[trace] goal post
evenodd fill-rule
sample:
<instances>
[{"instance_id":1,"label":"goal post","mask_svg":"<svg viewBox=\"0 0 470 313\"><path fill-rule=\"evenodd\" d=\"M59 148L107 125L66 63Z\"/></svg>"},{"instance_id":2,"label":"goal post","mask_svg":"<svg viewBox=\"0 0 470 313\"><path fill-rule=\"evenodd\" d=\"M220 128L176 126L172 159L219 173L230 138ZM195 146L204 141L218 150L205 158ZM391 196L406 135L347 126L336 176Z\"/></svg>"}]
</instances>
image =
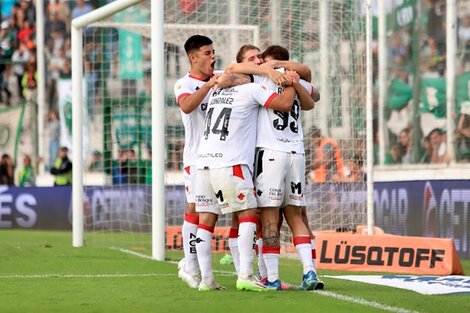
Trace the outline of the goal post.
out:
<instances>
[{"instance_id":1,"label":"goal post","mask_svg":"<svg viewBox=\"0 0 470 313\"><path fill-rule=\"evenodd\" d=\"M271 44L280 44L288 49L292 60L308 65L312 70L312 83L322 95L314 110L300 113L304 137L307 181L304 192L307 203L307 216L312 230L350 230L359 225L368 225L368 230L373 230L372 149L372 119L370 33L370 0L262 0L242 1L228 0L187 2L183 1L117 0L72 21L73 183L72 187L73 229L73 246L80 247L87 243L118 247L148 254L159 260L165 259L165 249L181 249L181 226L186 208L182 163L184 132L180 111L174 98L173 86L190 68L183 46L186 39L195 34L206 35L214 41L217 62L216 69L223 69L234 60L240 45L253 44L263 51ZM336 140L342 160L341 180L320 182L315 179L314 163L317 157L312 138L315 126L323 136ZM98 173L89 171L88 165L92 157L83 153L84 146L102 156L103 169ZM291 247L291 234L285 224L281 231L282 247ZM217 226L230 227L230 216L221 216Z\"/></svg>"}]
</instances>

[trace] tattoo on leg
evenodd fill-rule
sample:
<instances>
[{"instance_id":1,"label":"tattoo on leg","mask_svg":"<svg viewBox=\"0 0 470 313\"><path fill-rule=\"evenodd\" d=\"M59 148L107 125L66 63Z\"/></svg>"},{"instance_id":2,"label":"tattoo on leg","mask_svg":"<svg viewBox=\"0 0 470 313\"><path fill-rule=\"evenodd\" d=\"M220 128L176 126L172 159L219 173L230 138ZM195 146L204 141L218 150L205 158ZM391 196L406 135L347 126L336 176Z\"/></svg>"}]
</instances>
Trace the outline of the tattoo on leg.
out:
<instances>
[{"instance_id":1,"label":"tattoo on leg","mask_svg":"<svg viewBox=\"0 0 470 313\"><path fill-rule=\"evenodd\" d=\"M263 226L263 245L270 247L276 247L280 246L280 236L277 225L278 224L272 223Z\"/></svg>"}]
</instances>

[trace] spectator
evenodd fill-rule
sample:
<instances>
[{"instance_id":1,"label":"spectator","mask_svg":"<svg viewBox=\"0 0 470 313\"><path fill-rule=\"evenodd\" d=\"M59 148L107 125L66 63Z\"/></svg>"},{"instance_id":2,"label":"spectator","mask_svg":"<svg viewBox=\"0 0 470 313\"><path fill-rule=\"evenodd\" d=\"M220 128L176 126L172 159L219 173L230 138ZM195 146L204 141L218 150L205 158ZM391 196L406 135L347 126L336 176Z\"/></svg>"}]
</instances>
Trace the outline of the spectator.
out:
<instances>
[{"instance_id":1,"label":"spectator","mask_svg":"<svg viewBox=\"0 0 470 313\"><path fill-rule=\"evenodd\" d=\"M457 147L457 157L460 162L464 163L468 163L470 160L470 102L467 101L462 104L457 128L455 132L455 136Z\"/></svg>"},{"instance_id":2,"label":"spectator","mask_svg":"<svg viewBox=\"0 0 470 313\"><path fill-rule=\"evenodd\" d=\"M396 144L390 149L390 153L386 155L385 162L383 162L387 165L392 165L401 164L402 160L400 145Z\"/></svg>"},{"instance_id":3,"label":"spectator","mask_svg":"<svg viewBox=\"0 0 470 313\"><path fill-rule=\"evenodd\" d=\"M343 163L340 149L336 140L330 137L322 137L319 129L313 126L310 132L311 136L310 139L311 147L315 150L314 159L311 168L311 180L316 183L320 183L340 181L344 178Z\"/></svg>"},{"instance_id":4,"label":"spectator","mask_svg":"<svg viewBox=\"0 0 470 313\"><path fill-rule=\"evenodd\" d=\"M14 169L15 167L12 159L9 154L3 154L0 161L0 185L3 185L14 186Z\"/></svg>"},{"instance_id":5,"label":"spectator","mask_svg":"<svg viewBox=\"0 0 470 313\"><path fill-rule=\"evenodd\" d=\"M23 96L27 99L27 100L32 98L35 93L37 88L37 77L36 64L30 61L26 64L26 69L22 79Z\"/></svg>"},{"instance_id":6,"label":"spectator","mask_svg":"<svg viewBox=\"0 0 470 313\"><path fill-rule=\"evenodd\" d=\"M63 186L72 184L72 163L68 157L68 147L61 147L59 150L59 155L50 171L51 174L55 176L54 186Z\"/></svg>"},{"instance_id":7,"label":"spectator","mask_svg":"<svg viewBox=\"0 0 470 313\"><path fill-rule=\"evenodd\" d=\"M349 175L345 175L345 177L343 177L341 181L344 182L365 182L366 180L366 174L363 169L363 158L360 154L355 154L352 160L348 161L348 165Z\"/></svg>"},{"instance_id":8,"label":"spectator","mask_svg":"<svg viewBox=\"0 0 470 313\"><path fill-rule=\"evenodd\" d=\"M57 111L51 110L48 115L48 120L45 126L46 128L46 134L49 141L48 145L49 155L49 160L47 164L47 169L51 169L58 154L59 147L60 133L60 123Z\"/></svg>"},{"instance_id":9,"label":"spectator","mask_svg":"<svg viewBox=\"0 0 470 313\"><path fill-rule=\"evenodd\" d=\"M84 0L77 0L76 5L76 6L72 11L72 19L74 19L90 12L94 9L93 8L90 4L86 4Z\"/></svg>"},{"instance_id":10,"label":"spectator","mask_svg":"<svg viewBox=\"0 0 470 313\"><path fill-rule=\"evenodd\" d=\"M23 161L23 168L20 169L18 175L18 180L19 186L34 186L35 184L35 180L36 174L35 170L32 165L31 158L29 155L25 155Z\"/></svg>"},{"instance_id":11,"label":"spectator","mask_svg":"<svg viewBox=\"0 0 470 313\"><path fill-rule=\"evenodd\" d=\"M429 134L430 143L432 148L432 153L430 161L431 164L436 164L445 163L447 162L447 158L446 137L445 132L438 128L434 128Z\"/></svg>"},{"instance_id":12,"label":"spectator","mask_svg":"<svg viewBox=\"0 0 470 313\"><path fill-rule=\"evenodd\" d=\"M67 58L66 58L62 66L59 71L59 78L62 79L71 79L71 60Z\"/></svg>"},{"instance_id":13,"label":"spectator","mask_svg":"<svg viewBox=\"0 0 470 313\"><path fill-rule=\"evenodd\" d=\"M31 55L31 54L24 43L20 43L19 48L14 52L12 57L13 67L13 72L16 77L20 97L23 98L23 90L22 81L24 73L25 73L24 64L26 64Z\"/></svg>"},{"instance_id":14,"label":"spectator","mask_svg":"<svg viewBox=\"0 0 470 313\"><path fill-rule=\"evenodd\" d=\"M432 152L432 147L430 141L429 135L424 138L423 145L424 153L420 160L420 163L423 164L429 164L431 160Z\"/></svg>"},{"instance_id":15,"label":"spectator","mask_svg":"<svg viewBox=\"0 0 470 313\"><path fill-rule=\"evenodd\" d=\"M410 130L409 128L405 128L400 132L398 140L399 141L398 146L400 150L401 159L401 163L404 164L411 164L412 162L412 140Z\"/></svg>"},{"instance_id":16,"label":"spectator","mask_svg":"<svg viewBox=\"0 0 470 313\"><path fill-rule=\"evenodd\" d=\"M94 150L92 154L92 157L87 169L88 169L89 172L101 172L104 170L103 157L101 152L96 150Z\"/></svg>"}]
</instances>

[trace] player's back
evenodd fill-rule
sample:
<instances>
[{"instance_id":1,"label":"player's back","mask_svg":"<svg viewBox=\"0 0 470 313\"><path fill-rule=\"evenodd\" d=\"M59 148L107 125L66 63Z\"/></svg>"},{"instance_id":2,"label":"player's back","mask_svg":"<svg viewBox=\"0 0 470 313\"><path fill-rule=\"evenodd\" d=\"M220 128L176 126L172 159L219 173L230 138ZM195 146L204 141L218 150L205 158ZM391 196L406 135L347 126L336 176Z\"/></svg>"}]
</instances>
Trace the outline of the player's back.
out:
<instances>
[{"instance_id":1,"label":"player's back","mask_svg":"<svg viewBox=\"0 0 470 313\"><path fill-rule=\"evenodd\" d=\"M240 164L246 164L251 168L253 163L256 140L256 136L259 106L268 105L276 95L276 93L258 84L252 83L243 85L227 88L220 88L211 93L208 104L203 135L200 144L197 164L199 168L209 167L210 168L218 168Z\"/></svg>"}]
</instances>

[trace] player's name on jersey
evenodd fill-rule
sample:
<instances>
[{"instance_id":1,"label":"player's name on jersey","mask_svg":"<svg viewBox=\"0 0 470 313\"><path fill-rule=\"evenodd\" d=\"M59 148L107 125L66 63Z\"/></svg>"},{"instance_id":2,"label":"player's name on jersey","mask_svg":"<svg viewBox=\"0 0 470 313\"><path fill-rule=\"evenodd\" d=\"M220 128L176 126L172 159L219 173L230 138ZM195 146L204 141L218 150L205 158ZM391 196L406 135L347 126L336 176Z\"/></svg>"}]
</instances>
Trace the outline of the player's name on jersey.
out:
<instances>
[{"instance_id":1,"label":"player's name on jersey","mask_svg":"<svg viewBox=\"0 0 470 313\"><path fill-rule=\"evenodd\" d=\"M233 104L234 99L231 97L223 97L217 96L219 97L213 98L211 100L210 105L224 104L228 104L229 105Z\"/></svg>"}]
</instances>

